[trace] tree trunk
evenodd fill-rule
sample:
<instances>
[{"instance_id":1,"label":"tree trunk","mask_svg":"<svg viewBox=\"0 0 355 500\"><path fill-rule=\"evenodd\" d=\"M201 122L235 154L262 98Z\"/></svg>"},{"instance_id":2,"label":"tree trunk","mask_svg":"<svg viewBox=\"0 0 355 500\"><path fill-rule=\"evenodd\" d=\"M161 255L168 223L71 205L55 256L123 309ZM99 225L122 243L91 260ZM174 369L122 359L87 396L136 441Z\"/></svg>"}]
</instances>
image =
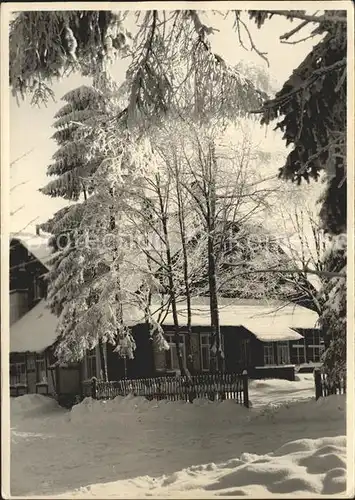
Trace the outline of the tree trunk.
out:
<instances>
[{"instance_id":1,"label":"tree trunk","mask_svg":"<svg viewBox=\"0 0 355 500\"><path fill-rule=\"evenodd\" d=\"M211 372L224 371L224 354L222 348L221 333L219 320L217 282L217 275L215 249L216 199L214 171L215 171L214 145L210 145L210 170L208 182L207 217L207 225L208 241L207 245L208 255L208 270L209 284L210 304L211 326Z\"/></svg>"},{"instance_id":2,"label":"tree trunk","mask_svg":"<svg viewBox=\"0 0 355 500\"><path fill-rule=\"evenodd\" d=\"M218 301L215 258L214 251L214 241L213 237L208 237L208 262L209 284L210 303L211 325L211 371L214 372L223 370L223 357L221 341L221 334L219 320Z\"/></svg>"},{"instance_id":3,"label":"tree trunk","mask_svg":"<svg viewBox=\"0 0 355 500\"><path fill-rule=\"evenodd\" d=\"M104 352L104 348L101 338L99 341L99 350L100 362L103 379L106 382L108 382L108 378L107 363L106 357Z\"/></svg>"},{"instance_id":4,"label":"tree trunk","mask_svg":"<svg viewBox=\"0 0 355 500\"><path fill-rule=\"evenodd\" d=\"M178 319L176 308L176 302L174 298L172 301L172 307L174 323L174 328L175 332L174 339L176 348L179 367L180 372L182 376L187 374L186 373L186 369L185 368L183 356L180 347L180 337Z\"/></svg>"},{"instance_id":5,"label":"tree trunk","mask_svg":"<svg viewBox=\"0 0 355 500\"><path fill-rule=\"evenodd\" d=\"M169 239L167 221L168 217L165 210L161 191L159 178L157 175L157 189L159 200L162 226L165 243L165 250L167 262L167 268L169 288L169 292L171 303L175 333L174 338L179 366L179 368L181 375L185 375L186 373L183 356L180 347L180 330L179 326L176 302L176 297L173 274L171 253Z\"/></svg>"},{"instance_id":6,"label":"tree trunk","mask_svg":"<svg viewBox=\"0 0 355 500\"><path fill-rule=\"evenodd\" d=\"M123 326L123 310L121 296L121 285L119 275L119 267L116 263L117 275L118 276L117 283L117 288L116 286L117 291L116 296L117 308L117 312L118 322ZM116 222L114 206L111 207L110 222L110 231L114 232L116 228ZM113 249L113 259L116 260L118 256L118 247L115 245ZM120 329L117 329L117 335L116 346L120 345L119 344ZM110 195L114 198L114 193L113 188L110 188Z\"/></svg>"},{"instance_id":7,"label":"tree trunk","mask_svg":"<svg viewBox=\"0 0 355 500\"><path fill-rule=\"evenodd\" d=\"M186 373L183 356L180 347L180 331L178 317L176 301L176 296L174 287L174 283L172 271L170 246L167 240L166 253L167 257L168 277L171 303L175 334L174 339L176 347L178 361L179 365L179 369L181 373L181 375L185 375Z\"/></svg>"},{"instance_id":8,"label":"tree trunk","mask_svg":"<svg viewBox=\"0 0 355 500\"><path fill-rule=\"evenodd\" d=\"M145 309L145 312L146 322L149 327L148 314L150 312L150 308L152 299L152 293L151 288L150 286L148 293L148 298L147 305ZM155 274L154 273L152 267L151 260L149 254L147 254L146 257L147 267L150 274L151 275ZM149 248L149 237L148 232L144 234L144 241L146 248ZM150 218L149 207L148 203L146 203L143 207L143 212L147 210L147 217Z\"/></svg>"},{"instance_id":9,"label":"tree trunk","mask_svg":"<svg viewBox=\"0 0 355 500\"><path fill-rule=\"evenodd\" d=\"M187 324L186 347L187 374L189 375L194 372L194 355L192 347L192 331L191 324L192 320L191 303L191 295L189 279L189 274L188 257L186 243L185 211L184 210L178 173L178 169L176 167L176 186L178 205L178 215L183 257L183 271L186 297L187 311Z\"/></svg>"}]
</instances>

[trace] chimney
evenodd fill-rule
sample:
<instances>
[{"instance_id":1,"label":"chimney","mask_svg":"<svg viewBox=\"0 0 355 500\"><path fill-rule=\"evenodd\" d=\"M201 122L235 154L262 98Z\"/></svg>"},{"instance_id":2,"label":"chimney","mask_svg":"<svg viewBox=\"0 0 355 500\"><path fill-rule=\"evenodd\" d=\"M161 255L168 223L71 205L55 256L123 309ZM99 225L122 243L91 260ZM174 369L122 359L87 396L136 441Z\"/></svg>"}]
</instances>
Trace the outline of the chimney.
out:
<instances>
[{"instance_id":1,"label":"chimney","mask_svg":"<svg viewBox=\"0 0 355 500\"><path fill-rule=\"evenodd\" d=\"M36 225L36 235L40 235L40 226L38 225Z\"/></svg>"}]
</instances>

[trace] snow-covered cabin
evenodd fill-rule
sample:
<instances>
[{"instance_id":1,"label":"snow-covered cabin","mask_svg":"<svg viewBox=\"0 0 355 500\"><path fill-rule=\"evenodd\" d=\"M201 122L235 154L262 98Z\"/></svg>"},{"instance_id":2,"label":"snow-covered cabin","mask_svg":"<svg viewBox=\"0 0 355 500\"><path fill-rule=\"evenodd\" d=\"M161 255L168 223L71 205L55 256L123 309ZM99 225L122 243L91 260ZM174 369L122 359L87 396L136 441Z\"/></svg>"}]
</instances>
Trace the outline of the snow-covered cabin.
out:
<instances>
[{"instance_id":1,"label":"snow-covered cabin","mask_svg":"<svg viewBox=\"0 0 355 500\"><path fill-rule=\"evenodd\" d=\"M10 366L10 395L15 396L30 393L37 393L57 395L76 394L80 393L80 367L75 365L64 367L55 366L54 347L57 337L56 331L58 320L46 306L46 293L47 289L46 276L49 270L49 264L51 256L51 250L48 244L48 235L40 234L38 230L36 234L22 232L10 235Z\"/></svg>"},{"instance_id":2,"label":"snow-covered cabin","mask_svg":"<svg viewBox=\"0 0 355 500\"><path fill-rule=\"evenodd\" d=\"M319 330L317 326L318 315L314 311L298 305L287 302L244 299L221 298L219 302L219 314L223 346L225 354L225 370L230 373L239 373L246 368L251 378L279 378L294 380L295 374L295 367L306 364L309 369L313 369L313 363L319 361L323 348ZM123 361L114 351L114 346L107 344L105 348L109 380L119 380L125 376L129 378L146 378L180 373L176 350L172 312L167 313L162 326L170 349L166 351L157 350L150 339L149 328L146 324L138 323L141 312L134 313L133 308L125 319L126 324L132 324L132 334L136 343L135 359ZM192 299L192 345L194 356L194 370L195 374L210 372L210 315L209 300L206 296ZM186 363L187 310L185 301L181 301L178 305L178 311L180 330L180 346ZM90 376L100 377L100 357L96 348L89 355ZM152 309L154 319L158 321L158 313L154 314L154 302ZM160 303L156 302L156 310L160 310Z\"/></svg>"},{"instance_id":3,"label":"snow-covered cabin","mask_svg":"<svg viewBox=\"0 0 355 500\"><path fill-rule=\"evenodd\" d=\"M239 373L246 368L251 378L282 378L294 380L295 366L319 361L323 347L317 325L318 315L314 311L298 305L287 302L246 299L238 299L220 298L219 303L219 315L223 346L225 354L225 370L230 373ZM170 347L168 351L158 351L148 341L149 335L148 328L145 324L136 325L131 329L137 345L134 359L126 362L127 378L133 378L178 373L179 367L176 351L172 312L166 315L163 323L166 339ZM210 309L208 297L192 298L192 346L194 354L194 369L196 373L204 373L210 371ZM186 363L187 310L185 300L177 304L180 330L180 346ZM116 380L124 375L123 361L115 359L112 347L107 345L108 375L111 380ZM160 309L158 302L156 309Z\"/></svg>"},{"instance_id":4,"label":"snow-covered cabin","mask_svg":"<svg viewBox=\"0 0 355 500\"><path fill-rule=\"evenodd\" d=\"M46 283L45 276L49 269L51 250L48 246L48 235L20 233L10 237L10 382L12 395L36 392L56 395L60 399L72 400L83 391L83 382L94 376L100 378L102 369L98 348L88 353L81 363L58 367L53 353L57 337L56 330L58 320L46 306ZM319 361L323 348L319 332L316 326L318 315L313 311L299 305L285 302L269 302L254 299L222 298L219 302L220 321L225 358L226 372L239 372L246 367L251 377L294 378L295 366L309 362ZM137 345L134 359L125 361L119 358L112 345L104 346L109 380L117 380L125 376L132 378L141 378L178 372L178 363L173 335L173 322L171 312L165 318L163 326L170 351L156 351L150 338L148 325L136 323L131 329ZM192 342L194 353L194 368L196 373L208 372L210 368L209 327L210 322L208 297L193 298L192 319ZM178 304L181 346L184 358L186 356L186 305L183 301ZM132 325L138 321L132 312Z\"/></svg>"},{"instance_id":5,"label":"snow-covered cabin","mask_svg":"<svg viewBox=\"0 0 355 500\"><path fill-rule=\"evenodd\" d=\"M10 291L10 395L16 395L31 392L54 392L48 381L47 358L45 351L55 340L55 324L54 329L46 325L49 313L43 305L46 292L45 276L48 271L48 264L50 249L48 245L48 237L43 235L21 232L10 234L10 275L9 279Z\"/></svg>"},{"instance_id":6,"label":"snow-covered cabin","mask_svg":"<svg viewBox=\"0 0 355 500\"><path fill-rule=\"evenodd\" d=\"M45 275L48 271L48 262L50 254L50 249L48 246L48 237L38 234L34 235L29 233L12 233L10 236L10 278L9 282L10 288L10 326L41 300L46 294L46 288Z\"/></svg>"},{"instance_id":7,"label":"snow-covered cabin","mask_svg":"<svg viewBox=\"0 0 355 500\"><path fill-rule=\"evenodd\" d=\"M240 372L246 368L251 377L294 378L294 369L296 365L319 360L322 351L322 347L317 326L318 315L313 311L304 307L286 302L246 299L235 299L219 298L219 317L221 328L222 340L225 356L225 368L227 372ZM210 312L209 299L200 297L192 300L192 341L195 353L195 368L197 372L208 372L210 365L210 341L209 337L210 323ZM155 357L157 370L178 370L178 363L173 336L173 316L169 312L164 321L164 326L171 349L165 353L156 353ZM186 302L181 302L178 306L179 323L181 328L181 350L186 357L186 337L184 330L187 320Z\"/></svg>"}]
</instances>

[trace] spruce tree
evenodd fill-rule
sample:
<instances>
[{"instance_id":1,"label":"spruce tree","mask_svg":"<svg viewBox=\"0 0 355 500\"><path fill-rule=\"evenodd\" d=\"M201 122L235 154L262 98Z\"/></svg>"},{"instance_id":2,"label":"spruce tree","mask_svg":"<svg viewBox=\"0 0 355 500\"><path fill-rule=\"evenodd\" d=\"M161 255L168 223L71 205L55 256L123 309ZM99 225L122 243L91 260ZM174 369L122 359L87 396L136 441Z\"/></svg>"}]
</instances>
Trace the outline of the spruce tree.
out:
<instances>
[{"instance_id":1,"label":"spruce tree","mask_svg":"<svg viewBox=\"0 0 355 500\"><path fill-rule=\"evenodd\" d=\"M94 82L93 87L81 87L66 94L63 99L68 103L56 114L55 126L57 130L53 136L59 147L53 157L55 161L48 168L48 175L57 177L40 190L50 196L59 196L77 203L59 211L43 227L53 234L52 242L55 252L49 277L49 291L48 296L51 309L60 316L57 356L62 361L81 359L87 349L92 349L96 344L108 341L115 345L121 355L132 357L135 346L133 338L123 322L123 295L128 294L124 276L133 272L127 264L120 266L119 262L123 247L119 239L124 233L123 224L116 222L122 208L118 203L124 199L118 192L122 186L105 148L98 144L93 147L92 124L106 118L109 112L108 108L116 105L111 91L117 91L115 85L110 89L108 76L103 72ZM105 246L108 237L113 239ZM132 298L135 290L131 288ZM115 188L117 193L111 196ZM136 281L132 286L138 286Z\"/></svg>"},{"instance_id":2,"label":"spruce tree","mask_svg":"<svg viewBox=\"0 0 355 500\"><path fill-rule=\"evenodd\" d=\"M331 248L324 258L324 271L346 273L347 189L347 148L346 144L347 124L346 118L347 88L347 26L346 11L330 10L318 15L307 15L301 11L251 11L250 16L260 27L272 16L281 15L291 20L299 19L299 25L282 36L284 40L290 40L307 25L315 26L310 36L323 35L323 37L294 71L274 98L265 102L261 110L262 116L261 123L277 122L276 127L282 130L287 145L292 145L285 164L280 170L280 177L299 183L303 181L318 180L321 176L324 183L324 191L320 200L321 206L320 215L325 231L333 241ZM333 278L325 283L322 291L324 307L320 320L328 348L325 354L325 369L334 380L337 373L344 374L346 369L346 278Z\"/></svg>"}]
</instances>

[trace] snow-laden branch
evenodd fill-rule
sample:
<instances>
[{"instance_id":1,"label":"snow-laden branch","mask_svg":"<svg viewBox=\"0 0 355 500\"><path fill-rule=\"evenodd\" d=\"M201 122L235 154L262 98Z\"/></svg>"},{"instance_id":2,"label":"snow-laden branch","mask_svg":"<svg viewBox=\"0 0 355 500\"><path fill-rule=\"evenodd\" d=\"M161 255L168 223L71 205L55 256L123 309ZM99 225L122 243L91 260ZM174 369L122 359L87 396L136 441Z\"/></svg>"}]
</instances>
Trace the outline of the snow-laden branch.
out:
<instances>
[{"instance_id":1,"label":"snow-laden branch","mask_svg":"<svg viewBox=\"0 0 355 500\"><path fill-rule=\"evenodd\" d=\"M264 103L263 107L259 109L255 110L251 110L250 113L258 114L259 113L264 113L267 108L273 108L282 104L288 100L294 95L298 93L303 91L314 83L317 79L319 77L325 74L339 69L346 66L346 58L344 58L339 61L336 61L334 64L314 70L309 78L304 81L299 85L294 87L291 91L286 94L283 94L271 101Z\"/></svg>"},{"instance_id":2,"label":"snow-laden branch","mask_svg":"<svg viewBox=\"0 0 355 500\"><path fill-rule=\"evenodd\" d=\"M267 10L266 13L274 15L278 15L292 19L298 19L314 23L330 22L335 23L346 23L347 21L346 16L339 16L319 15L321 16L307 14L302 11L299 11Z\"/></svg>"},{"instance_id":3,"label":"snow-laden branch","mask_svg":"<svg viewBox=\"0 0 355 500\"><path fill-rule=\"evenodd\" d=\"M235 277L249 274L260 273L275 273L290 274L294 273L299 274L311 274L332 279L333 278L346 278L346 274L337 272L323 271L316 270L306 267L302 269L293 268L287 269L264 269L252 270L244 271L235 275ZM224 262L223 265L231 267L238 267L240 264L235 264L228 262Z\"/></svg>"},{"instance_id":4,"label":"snow-laden branch","mask_svg":"<svg viewBox=\"0 0 355 500\"><path fill-rule=\"evenodd\" d=\"M236 10L235 15L236 13L236 19L235 24L237 27L239 41L241 45L245 50L246 48L242 42L240 30L239 23L242 25L246 32L251 46L251 50L256 52L267 64L268 68L270 66L269 62L267 58L267 53L263 52L262 52L256 47L252 37L248 28L246 24L240 17L240 12Z\"/></svg>"}]
</instances>

